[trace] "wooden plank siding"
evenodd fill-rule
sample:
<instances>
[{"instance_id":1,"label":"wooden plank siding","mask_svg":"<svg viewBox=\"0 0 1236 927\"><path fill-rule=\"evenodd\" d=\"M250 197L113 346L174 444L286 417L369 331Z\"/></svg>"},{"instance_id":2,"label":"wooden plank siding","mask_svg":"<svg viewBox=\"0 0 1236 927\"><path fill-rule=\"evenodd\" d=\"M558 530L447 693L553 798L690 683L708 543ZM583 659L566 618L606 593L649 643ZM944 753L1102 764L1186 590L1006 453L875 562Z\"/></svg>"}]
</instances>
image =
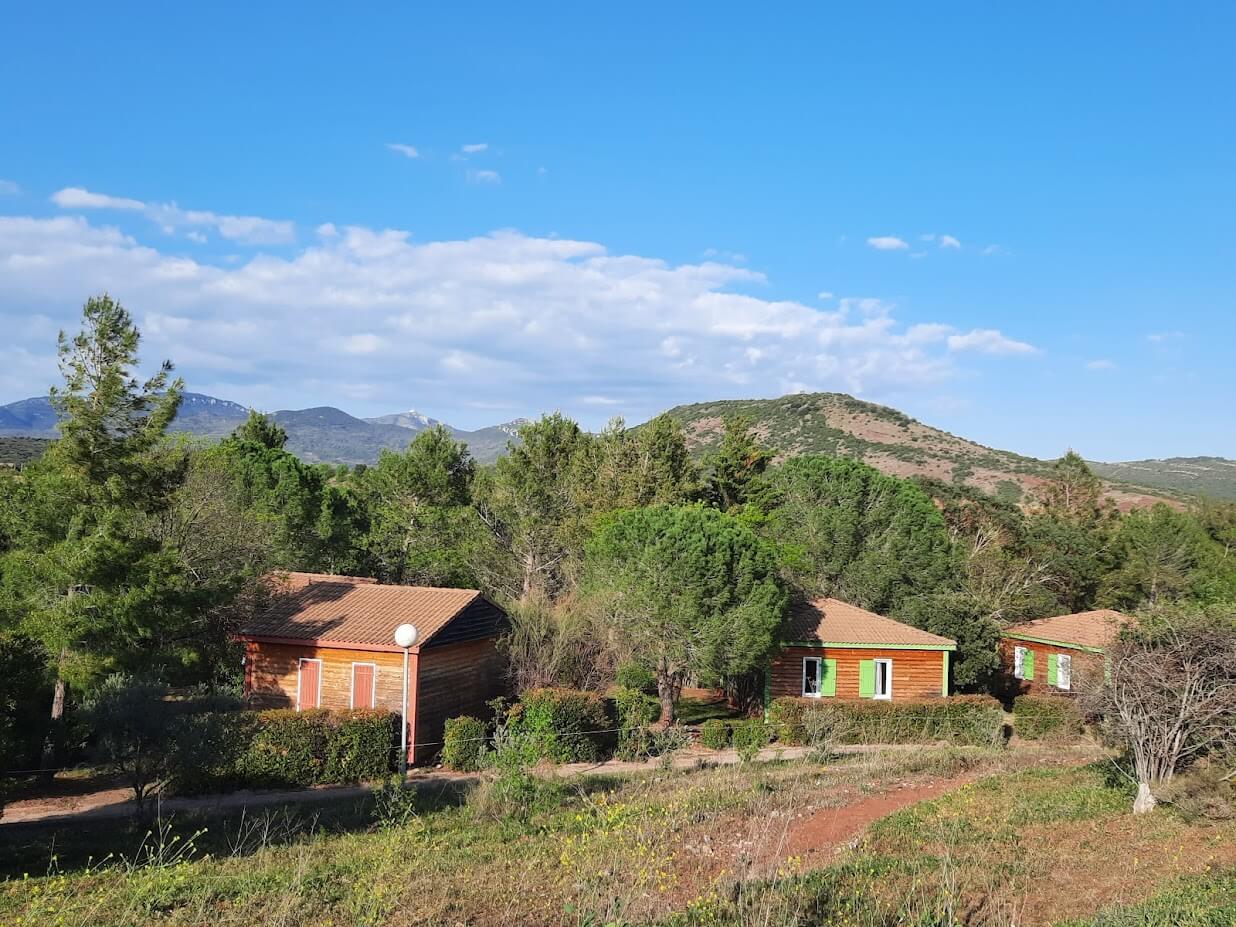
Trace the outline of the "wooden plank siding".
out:
<instances>
[{"instance_id":1,"label":"wooden plank siding","mask_svg":"<svg viewBox=\"0 0 1236 927\"><path fill-rule=\"evenodd\" d=\"M441 750L445 720L462 714L485 718L489 712L486 701L507 694L506 660L492 638L431 647L422 652L416 692L418 708L415 733L416 748L414 760L418 762L429 758Z\"/></svg>"},{"instance_id":2,"label":"wooden plank siding","mask_svg":"<svg viewBox=\"0 0 1236 927\"><path fill-rule=\"evenodd\" d=\"M409 743L413 745L410 758L414 763L428 760L440 751L445 720L466 713L483 718L488 710L485 702L507 693L505 656L497 649L494 637L433 647L409 656ZM398 713L402 705L402 652L366 651L250 641L246 645L245 686L247 704L255 708L296 708L298 662L302 657L321 660L321 709L345 710L351 707L353 662L376 665L375 707Z\"/></svg>"},{"instance_id":3,"label":"wooden plank siding","mask_svg":"<svg viewBox=\"0 0 1236 927\"><path fill-rule=\"evenodd\" d=\"M837 660L836 699L859 699L859 663L864 660L887 659L892 661L892 701L899 701L911 699L938 698L942 696L947 652L938 650L818 647L787 645L771 658L769 670L769 694L771 698L787 696L799 698L802 694L803 659L807 657L820 657Z\"/></svg>"},{"instance_id":4,"label":"wooden plank siding","mask_svg":"<svg viewBox=\"0 0 1236 927\"><path fill-rule=\"evenodd\" d=\"M1085 685L1087 680L1100 679L1105 670L1104 655L1090 650L1007 637L1003 637L999 646L999 656L1006 685L1012 694L1075 694ZM1048 684L1048 658L1051 654L1072 656L1071 686L1069 690L1062 690ZM1014 676L1014 649L1018 646L1024 647L1034 653L1034 679L1021 681Z\"/></svg>"},{"instance_id":5,"label":"wooden plank siding","mask_svg":"<svg viewBox=\"0 0 1236 927\"><path fill-rule=\"evenodd\" d=\"M402 653L358 651L249 641L246 645L246 701L255 708L295 708L298 662L300 658L321 659L321 708L339 710L351 708L352 662L376 664L376 707L396 711L400 711L402 694Z\"/></svg>"}]
</instances>

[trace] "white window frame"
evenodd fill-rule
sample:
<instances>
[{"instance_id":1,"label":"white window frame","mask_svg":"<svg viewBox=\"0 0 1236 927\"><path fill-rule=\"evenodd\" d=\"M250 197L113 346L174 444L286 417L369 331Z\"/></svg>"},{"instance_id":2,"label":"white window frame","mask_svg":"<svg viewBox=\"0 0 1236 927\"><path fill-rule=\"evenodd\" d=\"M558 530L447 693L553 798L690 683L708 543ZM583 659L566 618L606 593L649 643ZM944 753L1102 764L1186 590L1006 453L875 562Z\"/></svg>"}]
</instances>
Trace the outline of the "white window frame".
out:
<instances>
[{"instance_id":1,"label":"white window frame","mask_svg":"<svg viewBox=\"0 0 1236 927\"><path fill-rule=\"evenodd\" d=\"M297 683L296 710L301 711L302 668L304 663L309 662L318 664L317 681L317 690L312 708L321 708L322 662L321 658L305 658L303 657L298 659L297 674Z\"/></svg>"},{"instance_id":2,"label":"white window frame","mask_svg":"<svg viewBox=\"0 0 1236 927\"><path fill-rule=\"evenodd\" d=\"M814 698L818 698L822 696L824 666L822 657L804 657L801 682L801 692L803 697ZM817 691L813 693L809 693L806 688L807 680L807 666L810 661L816 663L816 679Z\"/></svg>"},{"instance_id":3,"label":"white window frame","mask_svg":"<svg viewBox=\"0 0 1236 927\"><path fill-rule=\"evenodd\" d=\"M1072 660L1072 654L1057 654L1056 662L1057 664L1057 688L1063 691L1071 691Z\"/></svg>"},{"instance_id":4,"label":"white window frame","mask_svg":"<svg viewBox=\"0 0 1236 927\"><path fill-rule=\"evenodd\" d=\"M356 661L351 664L350 692L349 697L349 708L355 708L355 670L357 666L367 666L372 667L370 707L376 708L376 686L378 667L375 662L361 661Z\"/></svg>"},{"instance_id":5,"label":"white window frame","mask_svg":"<svg viewBox=\"0 0 1236 927\"><path fill-rule=\"evenodd\" d=\"M1021 646L1014 646L1013 674L1016 679L1025 680L1024 671L1024 666L1025 658L1028 648Z\"/></svg>"},{"instance_id":6,"label":"white window frame","mask_svg":"<svg viewBox=\"0 0 1236 927\"><path fill-rule=\"evenodd\" d=\"M876 699L891 700L893 693L893 660L890 658L880 658L875 660L875 676L874 680L875 692L872 697ZM887 690L883 695L878 692L880 677L880 673L879 668L882 663L887 666Z\"/></svg>"}]
</instances>

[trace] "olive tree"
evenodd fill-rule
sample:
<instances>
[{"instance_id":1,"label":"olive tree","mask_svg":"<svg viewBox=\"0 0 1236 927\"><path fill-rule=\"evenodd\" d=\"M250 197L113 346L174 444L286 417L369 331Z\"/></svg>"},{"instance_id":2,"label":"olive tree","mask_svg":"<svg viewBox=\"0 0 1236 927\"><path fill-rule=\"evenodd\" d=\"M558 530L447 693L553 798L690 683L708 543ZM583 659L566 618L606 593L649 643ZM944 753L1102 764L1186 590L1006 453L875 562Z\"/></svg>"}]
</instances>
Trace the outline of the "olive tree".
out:
<instances>
[{"instance_id":1,"label":"olive tree","mask_svg":"<svg viewBox=\"0 0 1236 927\"><path fill-rule=\"evenodd\" d=\"M654 506L619 512L603 522L586 547L583 591L620 654L652 668L655 674L663 724L673 722L681 687L690 678L714 681L761 667L775 641L788 601L773 551L740 520L711 508L693 506Z\"/></svg>"},{"instance_id":2,"label":"olive tree","mask_svg":"<svg viewBox=\"0 0 1236 927\"><path fill-rule=\"evenodd\" d=\"M1126 632L1108 649L1106 678L1093 680L1085 694L1089 709L1103 716L1109 731L1127 747L1132 757L1138 788L1133 810L1136 814L1152 810L1157 803L1156 793L1180 770L1198 757L1230 751L1236 723L1236 610L1229 606L1207 610L1161 609L1146 613L1137 628Z\"/></svg>"}]
</instances>

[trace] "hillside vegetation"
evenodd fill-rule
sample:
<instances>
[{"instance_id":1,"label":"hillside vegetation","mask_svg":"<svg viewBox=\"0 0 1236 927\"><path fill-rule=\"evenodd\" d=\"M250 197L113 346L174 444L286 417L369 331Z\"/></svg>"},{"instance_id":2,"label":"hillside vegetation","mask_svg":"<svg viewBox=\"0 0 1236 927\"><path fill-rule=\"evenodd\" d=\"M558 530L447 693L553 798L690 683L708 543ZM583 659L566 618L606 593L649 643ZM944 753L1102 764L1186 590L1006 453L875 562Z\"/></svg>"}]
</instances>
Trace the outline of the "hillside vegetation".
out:
<instances>
[{"instance_id":1,"label":"hillside vegetation","mask_svg":"<svg viewBox=\"0 0 1236 927\"><path fill-rule=\"evenodd\" d=\"M1036 493L1048 479L1052 463L979 444L924 424L895 409L859 400L842 393L806 393L761 400L727 400L677 406L665 413L683 425L693 455L704 456L720 444L725 418L742 415L750 421L754 433L781 458L820 454L858 459L892 476L921 477L976 487L1005 501L1017 502ZM1176 496L1177 487L1139 481L1158 490L1114 482L1114 474L1107 474L1106 495L1126 510Z\"/></svg>"},{"instance_id":2,"label":"hillside vegetation","mask_svg":"<svg viewBox=\"0 0 1236 927\"><path fill-rule=\"evenodd\" d=\"M1236 500L1236 462L1222 457L1180 457L1111 463L1091 462L1092 469L1105 478L1168 491L1208 496L1219 499Z\"/></svg>"}]
</instances>

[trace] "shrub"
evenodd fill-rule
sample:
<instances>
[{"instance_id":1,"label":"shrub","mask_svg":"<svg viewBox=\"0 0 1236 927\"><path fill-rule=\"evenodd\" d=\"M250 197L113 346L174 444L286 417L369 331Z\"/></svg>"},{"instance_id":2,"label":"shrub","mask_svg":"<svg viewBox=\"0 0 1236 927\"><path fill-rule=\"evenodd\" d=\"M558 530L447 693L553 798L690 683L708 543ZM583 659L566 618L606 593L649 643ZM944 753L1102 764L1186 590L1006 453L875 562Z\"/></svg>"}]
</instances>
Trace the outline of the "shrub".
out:
<instances>
[{"instance_id":1,"label":"shrub","mask_svg":"<svg viewBox=\"0 0 1236 927\"><path fill-rule=\"evenodd\" d=\"M774 700L769 710L770 724L784 744L803 744L808 742L807 716L815 711L837 713L842 720L843 734L841 742L880 744L949 742L954 744L989 746L1001 743L1003 736L1003 712L998 701L988 696L964 695L938 699L909 702L895 702L878 700L846 701L819 699L780 698Z\"/></svg>"},{"instance_id":2,"label":"shrub","mask_svg":"<svg viewBox=\"0 0 1236 927\"><path fill-rule=\"evenodd\" d=\"M767 722L773 734L779 742L789 745L801 745L805 743L806 733L804 722L804 714L813 703L801 698L782 697L773 700L767 709Z\"/></svg>"},{"instance_id":3,"label":"shrub","mask_svg":"<svg viewBox=\"0 0 1236 927\"><path fill-rule=\"evenodd\" d=\"M1015 698L1013 703L1014 729L1019 736L1025 739L1063 738L1077 736L1084 728L1081 712L1075 700L1061 696L1039 695L1020 695Z\"/></svg>"},{"instance_id":4,"label":"shrub","mask_svg":"<svg viewBox=\"0 0 1236 927\"><path fill-rule=\"evenodd\" d=\"M620 758L627 760L641 759L650 755L654 747L647 729L660 715L659 701L637 690L627 688L618 690L613 697L618 724L617 753Z\"/></svg>"},{"instance_id":5,"label":"shrub","mask_svg":"<svg viewBox=\"0 0 1236 927\"><path fill-rule=\"evenodd\" d=\"M768 745L771 733L768 725L761 719L748 719L734 724L732 736L734 745L740 759L744 762L752 761L762 748Z\"/></svg>"},{"instance_id":6,"label":"shrub","mask_svg":"<svg viewBox=\"0 0 1236 927\"><path fill-rule=\"evenodd\" d=\"M173 756L174 780L178 791L186 794L243 787L293 788L332 783L382 779L391 769L397 717L389 712L373 710L338 711L281 709L259 712L244 711L201 714L185 717L176 726Z\"/></svg>"},{"instance_id":7,"label":"shrub","mask_svg":"<svg viewBox=\"0 0 1236 927\"><path fill-rule=\"evenodd\" d=\"M1236 820L1236 778L1231 777L1231 770L1224 764L1207 759L1200 762L1173 777L1162 789L1162 799L1172 805L1174 810L1187 820Z\"/></svg>"},{"instance_id":8,"label":"shrub","mask_svg":"<svg viewBox=\"0 0 1236 927\"><path fill-rule=\"evenodd\" d=\"M479 771L484 764L487 734L486 724L479 719L469 716L459 716L445 721L444 742L442 757L443 765L452 770L468 772Z\"/></svg>"},{"instance_id":9,"label":"shrub","mask_svg":"<svg viewBox=\"0 0 1236 927\"><path fill-rule=\"evenodd\" d=\"M648 692L654 689L655 683L655 674L647 667L639 663L629 662L618 667L615 676L616 686L641 692Z\"/></svg>"},{"instance_id":10,"label":"shrub","mask_svg":"<svg viewBox=\"0 0 1236 927\"><path fill-rule=\"evenodd\" d=\"M508 712L507 721L513 739L519 743L526 762L533 763L544 760L562 763L598 760L602 755L604 746L614 739L605 733L613 726L605 708L605 702L598 693L559 688L541 688L528 691Z\"/></svg>"},{"instance_id":11,"label":"shrub","mask_svg":"<svg viewBox=\"0 0 1236 927\"><path fill-rule=\"evenodd\" d=\"M722 750L728 747L730 738L730 727L723 719L716 718L705 721L701 724L699 730L701 745L716 750Z\"/></svg>"}]
</instances>

